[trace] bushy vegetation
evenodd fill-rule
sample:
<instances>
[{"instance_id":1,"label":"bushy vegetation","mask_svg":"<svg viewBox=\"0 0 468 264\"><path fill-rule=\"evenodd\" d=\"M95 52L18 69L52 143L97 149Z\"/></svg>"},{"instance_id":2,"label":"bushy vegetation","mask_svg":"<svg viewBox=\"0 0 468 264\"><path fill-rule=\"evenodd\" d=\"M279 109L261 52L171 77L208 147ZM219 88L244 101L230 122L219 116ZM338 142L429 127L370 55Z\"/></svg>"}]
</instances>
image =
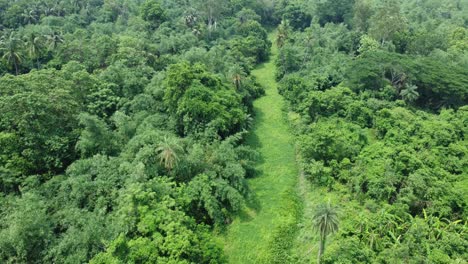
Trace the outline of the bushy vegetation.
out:
<instances>
[{"instance_id":1,"label":"bushy vegetation","mask_svg":"<svg viewBox=\"0 0 468 264\"><path fill-rule=\"evenodd\" d=\"M310 263L316 254L321 263L463 263L468 257L467 221L468 129L468 6L465 0L257 0L15 0L0 0L0 263L225 263L236 259L253 262L262 260L269 263ZM285 99L296 142L300 176L296 178L293 148L280 115L281 99L276 92L277 83L279 92ZM260 104L269 115L258 116L259 128L267 128L269 133L251 135L250 142L260 152L245 143L259 107L252 102L266 93L260 83L267 85L268 97ZM256 198L246 179L263 176L252 188L269 197L261 197L265 208L247 208ZM237 231L225 236L237 245L232 248L218 236L233 220ZM278 53L268 62L272 45L279 47ZM238 224L247 211L254 220ZM264 62L256 75L267 80L257 80L251 71ZM249 254L232 258L224 253L245 252ZM277 27L275 42L268 37L273 27Z\"/></svg>"},{"instance_id":2,"label":"bushy vegetation","mask_svg":"<svg viewBox=\"0 0 468 264\"><path fill-rule=\"evenodd\" d=\"M253 163L257 158L256 151L243 145L246 132L251 127L253 111L252 101L265 93L250 72L256 64L267 59L271 44L260 21L272 21L273 14L253 1L114 1L0 1L0 189L0 263L224 263L225 258L222 248L212 237L213 229L221 230L243 205L250 192L245 180L255 174Z\"/></svg>"},{"instance_id":3,"label":"bushy vegetation","mask_svg":"<svg viewBox=\"0 0 468 264\"><path fill-rule=\"evenodd\" d=\"M314 1L303 3L303 10L312 10L309 15L318 18L301 31L294 29L286 19L280 25L278 42L282 44L277 62L277 77L280 82L280 92L289 103L289 109L299 117L292 121L297 135L297 144L301 157L301 168L310 183L310 192L325 189L339 206L340 230L333 238L320 260L324 263L457 263L467 258L468 242L466 235L467 204L468 146L466 142L468 81L466 73L467 48L466 5L459 1L362 1ZM308 262L312 257L303 252L296 252L292 262ZM312 232L303 228L301 236ZM306 214L305 222L311 221Z\"/></svg>"}]
</instances>

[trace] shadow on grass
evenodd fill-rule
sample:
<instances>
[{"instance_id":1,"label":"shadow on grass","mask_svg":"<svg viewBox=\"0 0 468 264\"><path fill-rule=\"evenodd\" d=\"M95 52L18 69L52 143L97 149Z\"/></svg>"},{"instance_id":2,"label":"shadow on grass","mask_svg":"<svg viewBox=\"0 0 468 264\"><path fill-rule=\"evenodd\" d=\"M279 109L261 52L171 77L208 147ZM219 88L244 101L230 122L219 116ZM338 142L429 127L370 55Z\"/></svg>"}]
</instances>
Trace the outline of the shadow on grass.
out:
<instances>
[{"instance_id":1,"label":"shadow on grass","mask_svg":"<svg viewBox=\"0 0 468 264\"><path fill-rule=\"evenodd\" d=\"M247 145L256 150L261 149L262 145L262 144L258 136L257 129L258 131L259 127L258 124L264 122L265 122L265 115L258 107L254 107L255 115L255 124L248 136L246 140ZM258 158L255 163L256 163L256 167L258 167L264 163L265 161L263 156L259 154ZM254 177L257 177L262 172L257 171Z\"/></svg>"},{"instance_id":2,"label":"shadow on grass","mask_svg":"<svg viewBox=\"0 0 468 264\"><path fill-rule=\"evenodd\" d=\"M246 203L247 207L253 210L257 213L261 211L261 204L259 199L258 198L257 194L253 192L250 192L250 193L246 199Z\"/></svg>"},{"instance_id":3,"label":"shadow on grass","mask_svg":"<svg viewBox=\"0 0 468 264\"><path fill-rule=\"evenodd\" d=\"M227 233L229 225L233 219L238 219L243 223L252 221L255 217L261 210L261 205L259 200L256 194L252 192L251 191L245 199L246 203L244 208L242 208L239 212L235 214L231 220L225 225L218 226L217 231L220 234L224 236L228 234Z\"/></svg>"},{"instance_id":4,"label":"shadow on grass","mask_svg":"<svg viewBox=\"0 0 468 264\"><path fill-rule=\"evenodd\" d=\"M261 211L261 205L259 200L255 192L250 191L246 199L246 207L241 210L237 215L241 222L247 222L253 220L255 216ZM259 107L254 107L255 117L255 124L248 136L246 141L247 145L254 149L261 149L262 144L258 135L257 131L259 128L258 124L265 122L265 114ZM264 174L263 170L259 169L265 162L263 155L258 155L257 159L255 162L255 172L254 176L248 178L250 179L260 177Z\"/></svg>"},{"instance_id":5,"label":"shadow on grass","mask_svg":"<svg viewBox=\"0 0 468 264\"><path fill-rule=\"evenodd\" d=\"M260 71L266 68L267 68L269 62L272 60L271 57L269 58L268 59L255 67L256 71ZM257 82L258 81L258 77L254 77L257 78Z\"/></svg>"},{"instance_id":6,"label":"shadow on grass","mask_svg":"<svg viewBox=\"0 0 468 264\"><path fill-rule=\"evenodd\" d=\"M245 210L240 211L238 215L239 218L241 222L248 222L254 219L255 215L251 214L253 213L249 211L244 209Z\"/></svg>"},{"instance_id":7,"label":"shadow on grass","mask_svg":"<svg viewBox=\"0 0 468 264\"><path fill-rule=\"evenodd\" d=\"M246 206L240 210L236 216L240 221L241 222L249 222L253 220L258 213L260 213L261 209L261 205L259 200L256 194L252 192L250 192L248 196L247 198L246 196ZM225 230L223 230L223 234Z\"/></svg>"}]
</instances>

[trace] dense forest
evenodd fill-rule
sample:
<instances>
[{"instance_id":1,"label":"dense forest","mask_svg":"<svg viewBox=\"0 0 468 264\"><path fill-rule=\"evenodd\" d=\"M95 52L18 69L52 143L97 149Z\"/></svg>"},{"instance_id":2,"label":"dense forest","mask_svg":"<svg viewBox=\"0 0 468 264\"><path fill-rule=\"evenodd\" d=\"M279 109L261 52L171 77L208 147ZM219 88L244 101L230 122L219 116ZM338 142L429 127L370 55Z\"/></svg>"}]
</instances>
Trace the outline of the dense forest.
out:
<instances>
[{"instance_id":1,"label":"dense forest","mask_svg":"<svg viewBox=\"0 0 468 264\"><path fill-rule=\"evenodd\" d=\"M202 1L107 1L5 0L0 2L0 22L2 26L0 80L0 189L0 263L224 263L222 248L214 242L211 233L213 229L222 228L242 205L249 191L244 179L253 175L252 163L256 157L254 150L242 144L244 135L251 125L252 101L264 91L248 73L256 64L267 59L271 44L261 22L269 19L268 12L254 2Z\"/></svg>"},{"instance_id":2,"label":"dense forest","mask_svg":"<svg viewBox=\"0 0 468 264\"><path fill-rule=\"evenodd\" d=\"M293 201L276 213L294 216L287 226L268 226L275 234L264 263L466 263L468 256L468 105L468 0L457 0L37 0L0 0L0 263L235 263L222 237L234 224L245 218L243 212L258 198L250 183L263 175L257 164L272 162L248 140L262 115L256 100L269 95L268 88L252 72L267 62L273 62L272 76L285 103L282 116L291 128L286 131L273 122L270 133L291 133L294 137L298 175L283 175L297 180L297 187L277 196Z\"/></svg>"},{"instance_id":3,"label":"dense forest","mask_svg":"<svg viewBox=\"0 0 468 264\"><path fill-rule=\"evenodd\" d=\"M297 10L312 10L283 20L279 26L277 43L281 48L277 61L280 92L288 102L290 111L289 118L294 127L303 175L310 183L310 192L316 192L320 187L336 208L331 208L330 213L336 212L340 221L339 229L328 245L322 257L322 263L465 263L468 258L468 239L466 231L468 192L468 145L466 136L468 131L468 1L457 1L336 0L313 3L297 1ZM310 236L311 228L301 228L294 262L308 263L307 249L303 245ZM304 216L304 223L312 222L314 210Z\"/></svg>"}]
</instances>

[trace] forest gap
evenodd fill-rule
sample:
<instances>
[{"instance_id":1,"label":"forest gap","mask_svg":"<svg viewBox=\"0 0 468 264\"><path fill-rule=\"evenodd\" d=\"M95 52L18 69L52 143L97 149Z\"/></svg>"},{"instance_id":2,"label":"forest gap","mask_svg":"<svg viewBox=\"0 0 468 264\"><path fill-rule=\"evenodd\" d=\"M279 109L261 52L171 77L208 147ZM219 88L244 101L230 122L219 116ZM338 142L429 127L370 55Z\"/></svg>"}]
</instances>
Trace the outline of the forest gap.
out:
<instances>
[{"instance_id":1,"label":"forest gap","mask_svg":"<svg viewBox=\"0 0 468 264\"><path fill-rule=\"evenodd\" d=\"M468 73L468 0L13 0L0 0L0 263L79 263L102 264L129 263L263 264L406 263L468 263Z\"/></svg>"},{"instance_id":2,"label":"forest gap","mask_svg":"<svg viewBox=\"0 0 468 264\"><path fill-rule=\"evenodd\" d=\"M274 263L287 255L288 248L283 245L288 243L286 236L282 238L275 237L282 229L290 227L291 223L295 223L297 211L295 188L297 181L298 172L296 168L293 138L285 119L283 109L283 99L278 93L275 77L276 68L275 63L278 53L275 42L276 38L276 31L269 33L269 39L273 43L269 61L259 66L251 73L264 88L267 94L254 102L255 124L252 132L248 139L248 144L256 149L261 154L257 167L259 175L248 181L249 186L254 197L254 202L229 226L227 234L224 238L225 246L225 251L229 259L229 263Z\"/></svg>"}]
</instances>

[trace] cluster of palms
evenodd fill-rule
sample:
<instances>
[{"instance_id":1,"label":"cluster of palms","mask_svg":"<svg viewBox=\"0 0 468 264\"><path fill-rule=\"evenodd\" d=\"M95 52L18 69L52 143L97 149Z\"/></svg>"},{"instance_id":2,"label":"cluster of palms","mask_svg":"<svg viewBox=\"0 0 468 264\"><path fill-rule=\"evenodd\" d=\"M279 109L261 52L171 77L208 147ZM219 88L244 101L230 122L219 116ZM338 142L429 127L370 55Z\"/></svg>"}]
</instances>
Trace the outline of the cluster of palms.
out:
<instances>
[{"instance_id":1,"label":"cluster of palms","mask_svg":"<svg viewBox=\"0 0 468 264\"><path fill-rule=\"evenodd\" d=\"M40 59L46 52L54 50L58 47L58 45L64 41L62 36L59 32L51 31L46 34L30 33L24 36L19 36L16 32L12 31L3 35L0 39L0 58L6 62L14 71L17 76L20 72L20 67L23 61L26 57L31 61L35 62L37 68L40 68Z\"/></svg>"},{"instance_id":2,"label":"cluster of palms","mask_svg":"<svg viewBox=\"0 0 468 264\"><path fill-rule=\"evenodd\" d=\"M33 2L25 9L21 15L22 20L21 21L21 25L33 24L38 23L42 17L49 16L64 16L69 13L77 12L84 8L86 4L86 1L78 0L46 0L44 1L37 1Z\"/></svg>"},{"instance_id":3,"label":"cluster of palms","mask_svg":"<svg viewBox=\"0 0 468 264\"><path fill-rule=\"evenodd\" d=\"M388 210L382 209L375 216L375 218L371 219L366 216L362 216L357 220L355 228L358 230L361 235L361 241L369 246L372 250L381 251L389 247L397 247L403 242L403 238L408 235L412 226L416 223L427 228L426 233L427 240L420 243L425 243L424 247L427 252L431 250L428 244L428 241L438 241L448 230L456 234L456 236L463 236L464 232L464 228L457 229L457 225L463 221L461 220L457 220L453 221L446 218L440 218L433 215L428 215L427 212L423 209L423 218L416 218L407 212L404 219L396 215L390 213Z\"/></svg>"},{"instance_id":4,"label":"cluster of palms","mask_svg":"<svg viewBox=\"0 0 468 264\"><path fill-rule=\"evenodd\" d=\"M365 216L362 217L357 220L356 228L362 235L362 242L368 245L371 249L376 250L381 250L385 247L384 243L388 243L390 245L399 244L402 236L402 233L409 228L410 221L402 219L396 215L390 213L388 210L382 209L376 214L376 218L372 220L372 221ZM406 215L411 219L412 215L408 214ZM391 240L389 242L387 238Z\"/></svg>"}]
</instances>

